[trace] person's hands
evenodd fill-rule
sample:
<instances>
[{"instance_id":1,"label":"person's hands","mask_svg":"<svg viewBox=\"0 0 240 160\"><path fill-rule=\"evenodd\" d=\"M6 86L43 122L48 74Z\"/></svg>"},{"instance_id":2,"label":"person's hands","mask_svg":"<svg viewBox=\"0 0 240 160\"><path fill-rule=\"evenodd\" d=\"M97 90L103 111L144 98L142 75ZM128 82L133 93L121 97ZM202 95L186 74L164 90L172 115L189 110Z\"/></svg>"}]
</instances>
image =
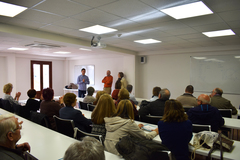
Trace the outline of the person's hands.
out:
<instances>
[{"instance_id":1,"label":"person's hands","mask_svg":"<svg viewBox=\"0 0 240 160\"><path fill-rule=\"evenodd\" d=\"M138 124L138 125L140 129L145 125L142 124Z\"/></svg>"},{"instance_id":2,"label":"person's hands","mask_svg":"<svg viewBox=\"0 0 240 160\"><path fill-rule=\"evenodd\" d=\"M62 104L63 102L63 97L65 96L61 96L59 99L59 103Z\"/></svg>"},{"instance_id":3,"label":"person's hands","mask_svg":"<svg viewBox=\"0 0 240 160\"><path fill-rule=\"evenodd\" d=\"M85 115L83 113L82 115L85 117Z\"/></svg>"},{"instance_id":4,"label":"person's hands","mask_svg":"<svg viewBox=\"0 0 240 160\"><path fill-rule=\"evenodd\" d=\"M81 80L84 82L85 82L85 79Z\"/></svg>"},{"instance_id":5,"label":"person's hands","mask_svg":"<svg viewBox=\"0 0 240 160\"><path fill-rule=\"evenodd\" d=\"M42 93L40 99L40 100L44 100Z\"/></svg>"},{"instance_id":6,"label":"person's hands","mask_svg":"<svg viewBox=\"0 0 240 160\"><path fill-rule=\"evenodd\" d=\"M157 132L158 135L159 133L158 128L155 129L151 131L153 131Z\"/></svg>"},{"instance_id":7,"label":"person's hands","mask_svg":"<svg viewBox=\"0 0 240 160\"><path fill-rule=\"evenodd\" d=\"M25 143L19 144L18 143L17 148L19 148L23 151L29 151L30 153L30 146L26 141Z\"/></svg>"}]
</instances>

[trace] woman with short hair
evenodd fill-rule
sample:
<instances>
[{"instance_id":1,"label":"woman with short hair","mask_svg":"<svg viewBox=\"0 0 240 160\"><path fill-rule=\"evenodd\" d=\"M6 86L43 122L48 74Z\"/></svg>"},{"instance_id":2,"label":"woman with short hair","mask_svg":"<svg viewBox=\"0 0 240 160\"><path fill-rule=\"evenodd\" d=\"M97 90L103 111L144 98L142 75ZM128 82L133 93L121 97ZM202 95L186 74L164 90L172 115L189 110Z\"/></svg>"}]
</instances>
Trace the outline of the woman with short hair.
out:
<instances>
[{"instance_id":1,"label":"woman with short hair","mask_svg":"<svg viewBox=\"0 0 240 160\"><path fill-rule=\"evenodd\" d=\"M11 94L13 87L14 86L10 83L6 84L5 84L3 88L3 93L5 93L3 97L3 99L8 100L12 106L15 102L15 104L20 104L18 102L20 95L21 97L21 92L17 92L14 99L11 95Z\"/></svg>"},{"instance_id":2,"label":"woman with short hair","mask_svg":"<svg viewBox=\"0 0 240 160\"><path fill-rule=\"evenodd\" d=\"M184 112L182 105L179 101L171 99L165 102L165 106L164 113L163 117L158 123L159 134L163 144L169 148L174 156L175 156L176 160L188 160L189 158L189 153L188 144L190 141L192 137L192 124L190 120L188 120L188 116Z\"/></svg>"}]
</instances>

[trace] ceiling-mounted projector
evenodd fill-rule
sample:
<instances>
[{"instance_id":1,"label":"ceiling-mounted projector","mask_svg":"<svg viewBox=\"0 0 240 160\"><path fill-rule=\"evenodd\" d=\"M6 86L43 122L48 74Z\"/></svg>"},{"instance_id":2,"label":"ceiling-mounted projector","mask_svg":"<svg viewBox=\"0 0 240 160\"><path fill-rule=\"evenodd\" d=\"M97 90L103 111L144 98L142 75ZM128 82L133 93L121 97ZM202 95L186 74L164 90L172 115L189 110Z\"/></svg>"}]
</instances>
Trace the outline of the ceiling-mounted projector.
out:
<instances>
[{"instance_id":1,"label":"ceiling-mounted projector","mask_svg":"<svg viewBox=\"0 0 240 160\"><path fill-rule=\"evenodd\" d=\"M91 41L91 47L96 48L105 48L106 46L107 45L100 42L101 38L102 37L98 36L96 37L96 41L94 41L95 36L94 35Z\"/></svg>"}]
</instances>

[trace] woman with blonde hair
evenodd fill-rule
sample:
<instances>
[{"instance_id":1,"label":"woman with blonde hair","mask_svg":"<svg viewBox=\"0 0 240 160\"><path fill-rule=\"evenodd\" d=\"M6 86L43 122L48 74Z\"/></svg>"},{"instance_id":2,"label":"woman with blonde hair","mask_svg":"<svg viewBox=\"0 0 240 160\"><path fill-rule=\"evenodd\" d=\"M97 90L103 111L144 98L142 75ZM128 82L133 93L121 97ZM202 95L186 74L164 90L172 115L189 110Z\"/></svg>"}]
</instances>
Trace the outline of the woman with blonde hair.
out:
<instances>
[{"instance_id":1,"label":"woman with blonde hair","mask_svg":"<svg viewBox=\"0 0 240 160\"><path fill-rule=\"evenodd\" d=\"M116 109L118 105L121 100L127 100L125 99L129 100L129 93L127 89L123 88L121 89L120 90L118 95L118 99L119 100L115 101L115 103ZM134 103L131 99L130 101L131 103L133 107L132 107L134 114L134 118L132 119L139 120L139 117L138 112Z\"/></svg>"},{"instance_id":2,"label":"woman with blonde hair","mask_svg":"<svg viewBox=\"0 0 240 160\"><path fill-rule=\"evenodd\" d=\"M97 105L99 99L101 95L105 94L107 92L103 91L98 91L96 95L96 99L93 103L93 105Z\"/></svg>"},{"instance_id":3,"label":"woman with blonde hair","mask_svg":"<svg viewBox=\"0 0 240 160\"><path fill-rule=\"evenodd\" d=\"M114 116L112 115L116 113L116 109L113 101L110 95L105 93L106 94L101 95L101 96L98 102L91 115L91 119L93 123L93 125L91 133L101 135L105 138L106 132L105 124L104 119L105 117L109 117Z\"/></svg>"},{"instance_id":4,"label":"woman with blonde hair","mask_svg":"<svg viewBox=\"0 0 240 160\"><path fill-rule=\"evenodd\" d=\"M121 100L117 108L116 114L113 115L113 117L108 117L104 118L106 130L107 130L104 144L107 151L112 153L115 154L120 155L116 149L115 146L119 139L125 136L130 135L134 136L135 137L151 139L155 137L158 133L158 128L157 128L153 131L149 133L146 133L142 130L140 129L144 126L141 124L137 125L134 121L134 114L132 106L132 103L128 100Z\"/></svg>"},{"instance_id":5,"label":"woman with blonde hair","mask_svg":"<svg viewBox=\"0 0 240 160\"><path fill-rule=\"evenodd\" d=\"M190 120L188 120L188 116L184 112L182 105L179 101L171 99L165 102L165 106L164 113L163 117L158 123L159 134L163 144L169 148L177 160L188 160L189 158L189 153L188 144L190 141L192 137L192 124Z\"/></svg>"},{"instance_id":6,"label":"woman with blonde hair","mask_svg":"<svg viewBox=\"0 0 240 160\"><path fill-rule=\"evenodd\" d=\"M15 104L19 104L18 102L19 100L20 95L21 97L21 92L17 92L14 99L11 95L11 94L13 87L14 86L10 83L6 84L5 84L3 88L3 93L5 93L3 99L8 100L12 106L15 102Z\"/></svg>"}]
</instances>

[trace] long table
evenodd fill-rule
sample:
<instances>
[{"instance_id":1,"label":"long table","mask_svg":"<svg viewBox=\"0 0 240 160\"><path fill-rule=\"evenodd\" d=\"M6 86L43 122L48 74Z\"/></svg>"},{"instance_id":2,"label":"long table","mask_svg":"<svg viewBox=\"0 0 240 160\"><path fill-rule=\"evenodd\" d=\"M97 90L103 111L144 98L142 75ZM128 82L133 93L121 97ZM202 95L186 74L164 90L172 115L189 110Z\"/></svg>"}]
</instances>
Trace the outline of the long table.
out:
<instances>
[{"instance_id":1,"label":"long table","mask_svg":"<svg viewBox=\"0 0 240 160\"><path fill-rule=\"evenodd\" d=\"M58 160L64 157L65 152L69 146L73 143L79 141L77 140L69 137L39 125L30 121L19 116L15 115L19 120L19 121L23 121L23 123L21 133L22 136L18 143L28 142L30 144L31 148L31 154L40 160ZM105 154L106 160L117 160L122 159L118 156L110 153L106 151L105 150ZM6 114L10 112L0 109L0 114Z\"/></svg>"},{"instance_id":2,"label":"long table","mask_svg":"<svg viewBox=\"0 0 240 160\"><path fill-rule=\"evenodd\" d=\"M238 141L234 141L232 152L223 152L224 160L235 160L240 159L240 151L239 153L240 147L240 142ZM225 122L226 123L225 127L233 127L236 122L237 119L233 119L234 123L234 124L231 125L232 120L228 120L232 118L223 118L226 119ZM208 156L208 151L202 150L201 149L197 149L196 151L196 155L197 154L205 156ZM80 109L77 110L80 110L85 116L85 117L90 119L91 117L91 113L93 112L89 111ZM212 158L220 159L220 153L218 149L211 154ZM153 127L157 128L157 125L150 124L138 121L134 121L138 124L149 125ZM157 142L161 142L161 139L159 135L157 135L153 140ZM194 147L190 145L189 146L189 152L192 152L194 149ZM190 143L193 144L193 137ZM239 128L240 127L235 127L235 128ZM238 121L240 122L239 119ZM239 126L239 124L237 125ZM146 130L145 132L147 132Z\"/></svg>"}]
</instances>

